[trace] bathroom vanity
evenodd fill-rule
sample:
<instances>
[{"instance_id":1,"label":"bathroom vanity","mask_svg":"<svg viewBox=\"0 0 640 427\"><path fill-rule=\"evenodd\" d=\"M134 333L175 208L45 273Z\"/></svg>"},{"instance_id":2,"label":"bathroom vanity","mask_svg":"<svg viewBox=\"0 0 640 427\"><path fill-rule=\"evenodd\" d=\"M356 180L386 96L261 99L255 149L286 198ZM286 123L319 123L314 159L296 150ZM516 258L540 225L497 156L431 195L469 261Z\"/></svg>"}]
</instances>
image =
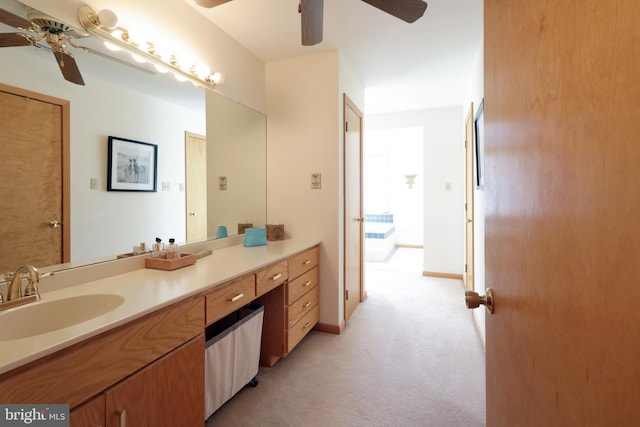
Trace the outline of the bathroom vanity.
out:
<instances>
[{"instance_id":1,"label":"bathroom vanity","mask_svg":"<svg viewBox=\"0 0 640 427\"><path fill-rule=\"evenodd\" d=\"M319 321L319 247L317 242L286 240L248 248L239 245L217 250L194 265L173 271L164 271L141 268L128 272L69 287L48 291L46 281L41 285L42 299L33 306L30 322L47 324L51 319L37 317L42 311L38 306L60 302L60 308L67 300L84 296L118 298L121 303L105 313L72 325L40 333L26 332L0 338L3 350L0 356L0 402L27 404L65 403L71 406L71 426L166 425L201 425L204 420L204 383L205 327L250 302L256 302L265 306L260 360L263 365L273 366L279 358L285 357ZM14 327L4 321L12 319L0 313L0 323L4 329ZM27 306L14 310L30 310ZM69 314L60 312L62 319Z\"/></svg>"}]
</instances>

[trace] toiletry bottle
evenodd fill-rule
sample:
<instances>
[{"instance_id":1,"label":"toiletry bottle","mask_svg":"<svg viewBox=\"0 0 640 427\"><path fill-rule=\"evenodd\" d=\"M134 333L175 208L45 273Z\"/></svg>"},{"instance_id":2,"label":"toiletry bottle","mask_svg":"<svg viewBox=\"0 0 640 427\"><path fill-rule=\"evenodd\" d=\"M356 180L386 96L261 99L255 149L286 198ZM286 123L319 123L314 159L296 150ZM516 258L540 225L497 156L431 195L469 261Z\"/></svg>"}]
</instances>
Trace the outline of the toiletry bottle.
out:
<instances>
[{"instance_id":1,"label":"toiletry bottle","mask_svg":"<svg viewBox=\"0 0 640 427\"><path fill-rule=\"evenodd\" d=\"M169 239L169 244L166 249L166 258L169 259L176 259L177 257L177 244L176 246L174 237Z\"/></svg>"},{"instance_id":2,"label":"toiletry bottle","mask_svg":"<svg viewBox=\"0 0 640 427\"><path fill-rule=\"evenodd\" d=\"M160 257L163 248L162 246L161 239L157 237L156 236L155 242L153 245L153 250L152 257Z\"/></svg>"}]
</instances>

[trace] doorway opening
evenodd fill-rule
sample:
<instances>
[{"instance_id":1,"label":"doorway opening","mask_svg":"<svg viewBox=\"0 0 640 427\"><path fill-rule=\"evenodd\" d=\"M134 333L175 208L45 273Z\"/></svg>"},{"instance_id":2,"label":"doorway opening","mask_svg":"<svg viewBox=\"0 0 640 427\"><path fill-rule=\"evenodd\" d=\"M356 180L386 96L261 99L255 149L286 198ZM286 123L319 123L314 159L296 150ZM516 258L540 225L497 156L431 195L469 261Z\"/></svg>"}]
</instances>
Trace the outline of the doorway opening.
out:
<instances>
[{"instance_id":1,"label":"doorway opening","mask_svg":"<svg viewBox=\"0 0 640 427\"><path fill-rule=\"evenodd\" d=\"M367 131L363 147L364 236L365 258L367 270L392 269L396 271L423 272L423 257L424 179L423 161L424 129L420 127L408 127L406 128L378 129Z\"/></svg>"}]
</instances>

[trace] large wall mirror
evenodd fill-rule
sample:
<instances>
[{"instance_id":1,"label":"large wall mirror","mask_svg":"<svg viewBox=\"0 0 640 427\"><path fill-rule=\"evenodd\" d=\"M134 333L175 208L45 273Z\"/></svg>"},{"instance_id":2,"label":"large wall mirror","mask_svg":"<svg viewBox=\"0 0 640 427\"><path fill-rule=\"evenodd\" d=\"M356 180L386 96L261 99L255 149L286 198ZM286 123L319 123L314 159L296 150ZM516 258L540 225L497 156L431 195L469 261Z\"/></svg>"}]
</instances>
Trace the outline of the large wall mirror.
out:
<instances>
[{"instance_id":1,"label":"large wall mirror","mask_svg":"<svg viewBox=\"0 0 640 427\"><path fill-rule=\"evenodd\" d=\"M70 231L70 263L53 268L66 268L115 258L118 254L130 253L133 247L141 242L152 243L157 236L164 241L174 237L177 242L187 242L187 211L186 194L190 185L186 172L186 141L189 134L206 135L206 167L207 229L205 239L215 238L218 227L224 226L229 236L238 233L238 224L249 222L262 227L266 219L266 116L213 92L175 81L170 77L77 50L73 52L86 85L78 86L64 80L50 51L29 46L0 48L0 61L3 65L0 83L69 101L70 119L70 224L64 224ZM158 145L157 192L128 192L106 191L108 136L114 136ZM1 0L0 7L14 11L16 2ZM23 125L28 128L38 126L38 119L34 117ZM39 154L33 153L33 163L25 167L38 168ZM15 32L13 28L0 24L0 33ZM16 266L0 266L0 273L15 270ZM0 236L7 247L12 248L12 239ZM29 248L25 248L24 261L29 261Z\"/></svg>"}]
</instances>

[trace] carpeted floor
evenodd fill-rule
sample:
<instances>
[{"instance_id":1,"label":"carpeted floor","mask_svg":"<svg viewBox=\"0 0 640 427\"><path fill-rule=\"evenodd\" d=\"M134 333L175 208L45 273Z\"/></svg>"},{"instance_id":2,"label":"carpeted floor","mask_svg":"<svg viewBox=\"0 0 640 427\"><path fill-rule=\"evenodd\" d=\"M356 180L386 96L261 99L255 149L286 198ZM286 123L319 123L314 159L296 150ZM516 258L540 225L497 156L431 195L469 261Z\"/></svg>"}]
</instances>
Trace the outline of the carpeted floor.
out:
<instances>
[{"instance_id":1,"label":"carpeted floor","mask_svg":"<svg viewBox=\"0 0 640 427\"><path fill-rule=\"evenodd\" d=\"M246 387L208 419L205 426L407 426L471 427L485 425L485 362L484 353L469 310L465 309L463 284L458 280L426 278L420 275L410 258L417 258L415 250L401 249L385 264L367 263L366 277L369 298L359 306L341 336L312 331L287 358L280 361L272 368L261 367L258 376L260 383L256 388ZM401 260L395 256L405 255Z\"/></svg>"}]
</instances>

